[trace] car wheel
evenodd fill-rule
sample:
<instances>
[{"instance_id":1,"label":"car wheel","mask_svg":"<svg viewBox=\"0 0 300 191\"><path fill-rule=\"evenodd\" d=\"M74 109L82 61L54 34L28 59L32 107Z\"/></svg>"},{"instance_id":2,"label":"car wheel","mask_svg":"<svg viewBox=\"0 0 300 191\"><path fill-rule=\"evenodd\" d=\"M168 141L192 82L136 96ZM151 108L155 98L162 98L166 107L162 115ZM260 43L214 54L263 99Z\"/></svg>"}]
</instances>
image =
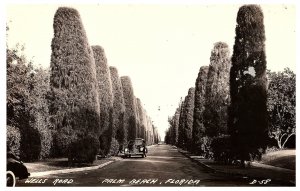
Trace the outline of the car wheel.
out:
<instances>
[{"instance_id":1,"label":"car wheel","mask_svg":"<svg viewBox=\"0 0 300 191\"><path fill-rule=\"evenodd\" d=\"M143 159L145 156L143 153L142 155L141 155Z\"/></svg>"},{"instance_id":2,"label":"car wheel","mask_svg":"<svg viewBox=\"0 0 300 191\"><path fill-rule=\"evenodd\" d=\"M16 183L16 178L13 172L11 171L7 171L6 175L7 173L7 187L14 187Z\"/></svg>"}]
</instances>

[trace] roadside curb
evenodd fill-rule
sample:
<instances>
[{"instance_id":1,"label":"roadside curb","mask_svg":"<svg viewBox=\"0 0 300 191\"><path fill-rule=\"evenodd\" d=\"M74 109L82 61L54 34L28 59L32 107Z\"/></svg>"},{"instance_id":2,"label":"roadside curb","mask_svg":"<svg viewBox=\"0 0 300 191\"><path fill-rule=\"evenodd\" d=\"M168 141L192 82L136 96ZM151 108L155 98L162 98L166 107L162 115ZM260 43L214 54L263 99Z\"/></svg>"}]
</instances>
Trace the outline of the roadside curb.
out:
<instances>
[{"instance_id":1,"label":"roadside curb","mask_svg":"<svg viewBox=\"0 0 300 191\"><path fill-rule=\"evenodd\" d=\"M181 150L177 150L186 157L190 159L191 161L195 162L199 165L206 169L207 170L208 170L215 173L216 171L217 173L217 170L213 168L208 165L203 163L198 160L197 160L194 158L190 157L187 153L181 151Z\"/></svg>"},{"instance_id":2,"label":"roadside curb","mask_svg":"<svg viewBox=\"0 0 300 191\"><path fill-rule=\"evenodd\" d=\"M89 170L93 170L97 169L102 168L105 166L109 165L111 163L115 161L113 160L112 160L96 166L87 167L73 168L67 169L55 170L39 172L35 172L31 173L30 177L29 178L33 177L37 177L42 176L56 174L62 174L74 172L77 172Z\"/></svg>"},{"instance_id":3,"label":"roadside curb","mask_svg":"<svg viewBox=\"0 0 300 191\"><path fill-rule=\"evenodd\" d=\"M179 152L188 158L192 161L197 163L197 164L214 173L218 173L227 174L233 176L247 176L248 178L259 179L266 179L266 177L249 175L250 174L244 173L239 173L231 172L220 170L218 170L196 159L191 157L189 154L178 149ZM268 167L269 169L272 168L274 169L273 166L268 165L264 165L256 163L251 162L250 165L256 167L264 168ZM290 180L289 181L280 179L276 179L272 178L272 180L278 181L293 185L295 186L295 182ZM285 172L293 172L293 170L285 169L284 168ZM278 170L284 169L282 168L276 167L277 171ZM269 178L268 176L267 178Z\"/></svg>"}]
</instances>

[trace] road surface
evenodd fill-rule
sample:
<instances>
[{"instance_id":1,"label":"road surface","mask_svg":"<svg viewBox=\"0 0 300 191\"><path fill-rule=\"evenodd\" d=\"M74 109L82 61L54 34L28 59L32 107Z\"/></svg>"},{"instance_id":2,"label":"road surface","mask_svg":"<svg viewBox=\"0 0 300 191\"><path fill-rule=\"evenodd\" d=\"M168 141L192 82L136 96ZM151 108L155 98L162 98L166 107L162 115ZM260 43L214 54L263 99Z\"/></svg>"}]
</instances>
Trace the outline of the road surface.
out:
<instances>
[{"instance_id":1,"label":"road surface","mask_svg":"<svg viewBox=\"0 0 300 191\"><path fill-rule=\"evenodd\" d=\"M214 173L205 169L184 156L175 148L169 145L155 145L148 148L149 152L147 158L135 157L123 159L114 162L100 169L63 174L50 175L43 177L34 177L34 179L30 177L26 180L18 181L16 186L252 186L249 184L252 180L247 178L230 176L222 173ZM274 184L269 184L269 186L274 186Z\"/></svg>"}]
</instances>

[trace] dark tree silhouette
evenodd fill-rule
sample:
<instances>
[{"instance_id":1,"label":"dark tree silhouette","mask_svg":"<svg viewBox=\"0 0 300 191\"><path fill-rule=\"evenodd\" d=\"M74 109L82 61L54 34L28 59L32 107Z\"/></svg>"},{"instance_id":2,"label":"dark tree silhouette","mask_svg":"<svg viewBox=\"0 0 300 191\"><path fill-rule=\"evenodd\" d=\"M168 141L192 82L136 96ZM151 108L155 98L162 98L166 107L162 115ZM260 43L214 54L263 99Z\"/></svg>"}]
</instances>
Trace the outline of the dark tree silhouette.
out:
<instances>
[{"instance_id":1,"label":"dark tree silhouette","mask_svg":"<svg viewBox=\"0 0 300 191\"><path fill-rule=\"evenodd\" d=\"M266 103L267 99L266 81L266 73L265 38L265 33L263 19L264 19L262 9L257 5L245 5L239 8L237 16L236 34L232 60L232 66L230 72L230 86L231 104L229 110L229 121L228 125L234 147L234 154L236 158L241 160L243 165L245 160L249 160L260 156L266 145L266 141L268 136L268 119Z\"/></svg>"}]
</instances>

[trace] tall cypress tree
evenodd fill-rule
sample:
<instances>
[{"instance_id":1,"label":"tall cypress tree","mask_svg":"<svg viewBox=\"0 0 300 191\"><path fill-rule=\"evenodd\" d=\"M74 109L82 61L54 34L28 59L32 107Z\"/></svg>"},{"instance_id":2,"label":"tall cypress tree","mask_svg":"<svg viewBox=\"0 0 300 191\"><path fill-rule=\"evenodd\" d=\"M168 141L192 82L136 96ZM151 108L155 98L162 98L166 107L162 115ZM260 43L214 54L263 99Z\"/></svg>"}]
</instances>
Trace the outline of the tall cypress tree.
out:
<instances>
[{"instance_id":1,"label":"tall cypress tree","mask_svg":"<svg viewBox=\"0 0 300 191\"><path fill-rule=\"evenodd\" d=\"M139 98L137 98L137 105L139 116L139 128L137 136L142 138L143 137L144 121L144 116L143 118L144 114L144 110L142 106L142 104Z\"/></svg>"},{"instance_id":2,"label":"tall cypress tree","mask_svg":"<svg viewBox=\"0 0 300 191\"><path fill-rule=\"evenodd\" d=\"M181 101L178 107L175 112L173 122L174 130L172 132L171 137L175 137L173 138L172 138L174 142L173 143L174 145L178 145L178 140L179 132L178 134L179 124L180 113L181 107Z\"/></svg>"},{"instance_id":3,"label":"tall cypress tree","mask_svg":"<svg viewBox=\"0 0 300 191\"><path fill-rule=\"evenodd\" d=\"M107 155L110 149L111 142L112 138L113 129L112 124L113 101L112 86L110 73L108 64L107 63L107 59L104 50L101 46L92 46L93 53L95 61L96 69L97 80L99 91L98 89L100 108L100 126L101 134L99 138L100 144L100 150L101 154L106 155Z\"/></svg>"},{"instance_id":4,"label":"tall cypress tree","mask_svg":"<svg viewBox=\"0 0 300 191\"><path fill-rule=\"evenodd\" d=\"M57 10L54 17L54 35L51 46L52 50L50 69L50 88L51 94L49 110L51 123L56 132L54 136L55 140L54 152L63 156L68 155L69 159L79 158L81 160L93 161L98 150L99 146L98 135L99 137L99 123L100 109L96 76L96 69L92 51L89 45L84 28L77 10L70 8L62 7ZM84 142L84 148L82 146Z\"/></svg>"},{"instance_id":5,"label":"tall cypress tree","mask_svg":"<svg viewBox=\"0 0 300 191\"><path fill-rule=\"evenodd\" d=\"M140 137L139 134L140 136L141 125L140 116L139 107L138 103L139 105L138 100L140 98L135 97L136 114L136 122L137 126L136 131L136 137Z\"/></svg>"},{"instance_id":6,"label":"tall cypress tree","mask_svg":"<svg viewBox=\"0 0 300 191\"><path fill-rule=\"evenodd\" d=\"M136 137L137 122L136 115L136 104L133 87L132 88L132 83L130 77L126 76L122 76L121 78L121 82L123 91L125 107L124 123L125 127L125 137L127 137L127 141L137 138Z\"/></svg>"},{"instance_id":7,"label":"tall cypress tree","mask_svg":"<svg viewBox=\"0 0 300 191\"><path fill-rule=\"evenodd\" d=\"M201 147L202 143L201 142L201 138L204 136L205 130L203 123L203 115L205 99L206 82L207 80L208 66L202 66L198 74L195 85L195 94L194 101L195 99L194 108L194 113L193 128L192 135L193 145L193 149L191 150L197 154L201 154Z\"/></svg>"},{"instance_id":8,"label":"tall cypress tree","mask_svg":"<svg viewBox=\"0 0 300 191\"><path fill-rule=\"evenodd\" d=\"M193 87L189 89L188 94L186 98L185 109L186 116L185 125L185 129L186 149L190 150L191 152L192 148L192 135L193 125L194 107L194 103L195 87L194 89Z\"/></svg>"},{"instance_id":9,"label":"tall cypress tree","mask_svg":"<svg viewBox=\"0 0 300 191\"><path fill-rule=\"evenodd\" d=\"M194 100L195 88L189 88L188 93L188 94L185 98L181 106L181 108L179 120L178 139L178 146L184 149L192 150L192 133L193 125L194 105Z\"/></svg>"},{"instance_id":10,"label":"tall cypress tree","mask_svg":"<svg viewBox=\"0 0 300 191\"><path fill-rule=\"evenodd\" d=\"M125 131L124 126L124 121L125 105L124 101L123 92L121 81L119 77L117 68L110 66L109 69L110 69L110 73L112 85L113 101L113 108L112 127L113 128L112 137L116 138L119 144L119 145L123 145L125 140L125 134L124 136Z\"/></svg>"},{"instance_id":11,"label":"tall cypress tree","mask_svg":"<svg viewBox=\"0 0 300 191\"><path fill-rule=\"evenodd\" d=\"M204 125L206 129L205 134L211 137L217 136L221 134L227 134L227 129L228 117L227 112L230 101L229 88L229 74L231 64L230 55L229 49L227 44L223 42L218 42L214 44L214 47L211 52L210 63L208 71L207 78L205 97L205 109L203 113Z\"/></svg>"},{"instance_id":12,"label":"tall cypress tree","mask_svg":"<svg viewBox=\"0 0 300 191\"><path fill-rule=\"evenodd\" d=\"M178 131L178 144L177 146L181 148L186 149L186 139L185 132L186 116L186 104L187 96L186 96L182 103L180 110L179 120Z\"/></svg>"},{"instance_id":13,"label":"tall cypress tree","mask_svg":"<svg viewBox=\"0 0 300 191\"><path fill-rule=\"evenodd\" d=\"M255 157L260 156L267 139L267 129L268 125L267 118L267 109L266 104L267 96L266 83L267 85L266 72L265 40L264 19L262 9L257 5L246 5L239 8L237 16L236 34L232 60L232 66L230 72L230 85L231 105L229 111L229 122L228 124L230 133L233 140L234 152L237 158L243 161L252 159Z\"/></svg>"}]
</instances>

